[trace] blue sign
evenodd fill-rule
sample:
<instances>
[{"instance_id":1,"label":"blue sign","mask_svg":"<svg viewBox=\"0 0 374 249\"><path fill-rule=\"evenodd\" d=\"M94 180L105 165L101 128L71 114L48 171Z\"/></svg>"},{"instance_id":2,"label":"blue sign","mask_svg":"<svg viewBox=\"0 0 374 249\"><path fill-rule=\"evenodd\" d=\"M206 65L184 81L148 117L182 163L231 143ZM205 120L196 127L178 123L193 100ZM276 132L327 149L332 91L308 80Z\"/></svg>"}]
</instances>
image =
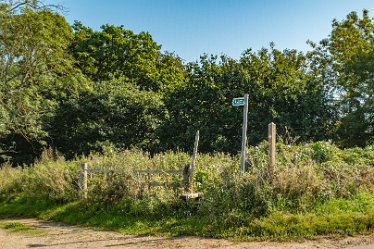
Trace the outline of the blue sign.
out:
<instances>
[{"instance_id":1,"label":"blue sign","mask_svg":"<svg viewBox=\"0 0 374 249\"><path fill-rule=\"evenodd\" d=\"M245 105L245 101L244 97L241 97L237 98L233 98L232 103L233 106L243 106Z\"/></svg>"}]
</instances>

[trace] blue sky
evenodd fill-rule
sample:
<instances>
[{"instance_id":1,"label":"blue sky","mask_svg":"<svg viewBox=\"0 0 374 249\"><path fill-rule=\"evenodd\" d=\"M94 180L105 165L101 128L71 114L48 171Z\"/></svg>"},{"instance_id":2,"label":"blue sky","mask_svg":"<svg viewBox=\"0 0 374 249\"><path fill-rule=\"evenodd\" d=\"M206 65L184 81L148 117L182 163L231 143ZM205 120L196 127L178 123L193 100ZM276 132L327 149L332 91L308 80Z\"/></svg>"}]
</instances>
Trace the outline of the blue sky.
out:
<instances>
[{"instance_id":1,"label":"blue sky","mask_svg":"<svg viewBox=\"0 0 374 249\"><path fill-rule=\"evenodd\" d=\"M234 58L239 58L242 52L249 48L257 50L263 47L268 47L269 43L273 41L278 49L296 49L304 51L310 50L306 42L309 39L316 42L327 37L331 29L331 23L333 19L342 20L349 12L354 11L361 13L364 8L370 10L370 16L374 18L374 0L221 0L86 0L47 0L46 3L60 3L66 8L65 16L71 24L75 20L79 20L85 25L97 30L104 24L124 25L125 29L130 29L136 32L146 31L150 33L156 42L162 45L162 50L176 53L187 62L198 60L200 55L204 53L218 55L225 54Z\"/></svg>"}]
</instances>

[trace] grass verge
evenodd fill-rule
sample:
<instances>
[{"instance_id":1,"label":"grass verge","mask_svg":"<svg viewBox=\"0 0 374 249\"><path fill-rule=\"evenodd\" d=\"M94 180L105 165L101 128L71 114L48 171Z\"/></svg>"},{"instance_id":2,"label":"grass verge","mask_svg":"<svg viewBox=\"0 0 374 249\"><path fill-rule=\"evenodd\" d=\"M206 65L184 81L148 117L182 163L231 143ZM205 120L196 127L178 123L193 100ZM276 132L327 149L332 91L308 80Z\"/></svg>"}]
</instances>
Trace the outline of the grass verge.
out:
<instances>
[{"instance_id":1,"label":"grass verge","mask_svg":"<svg viewBox=\"0 0 374 249\"><path fill-rule=\"evenodd\" d=\"M315 214L311 213L301 214L290 214L283 212L275 212L263 218L245 217L238 213L236 218L234 214L227 214L226 219L220 218L214 220L196 215L173 215L161 217L145 217L122 214L118 209L91 206L86 203L77 202L61 205L51 205L46 202L32 202L19 199L10 203L0 202L0 217L34 217L48 220L52 220L74 225L80 225L120 232L125 234L165 236L197 236L232 239L238 241L264 240L268 239L283 240L306 238L314 238L318 236L343 236L361 234L369 234L374 232L374 212L365 213L357 212L334 214ZM9 228L16 230L22 230L24 226L7 224Z\"/></svg>"}]
</instances>

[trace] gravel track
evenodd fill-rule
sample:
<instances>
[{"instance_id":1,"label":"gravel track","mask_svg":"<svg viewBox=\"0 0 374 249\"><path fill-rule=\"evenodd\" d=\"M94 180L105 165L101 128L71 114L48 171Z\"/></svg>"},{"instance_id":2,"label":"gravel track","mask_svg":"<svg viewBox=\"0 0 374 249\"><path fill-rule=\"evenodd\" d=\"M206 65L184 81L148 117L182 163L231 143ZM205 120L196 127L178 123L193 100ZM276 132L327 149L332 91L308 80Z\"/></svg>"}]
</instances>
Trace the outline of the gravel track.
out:
<instances>
[{"instance_id":1,"label":"gravel track","mask_svg":"<svg viewBox=\"0 0 374 249\"><path fill-rule=\"evenodd\" d=\"M67 225L60 223L30 219L8 219L4 220L0 220L0 222L19 222L45 231L45 233L39 235L35 235L19 232L11 232L0 228L0 249L49 248L55 249L86 248L96 249L103 248L113 249L122 248L131 249L135 248L139 249L152 248L158 249L177 248L209 248L242 249L246 248L251 249L302 249L317 248L321 249L326 248L332 249L339 248L362 249L374 249L374 235L349 237L337 240L325 238L321 238L314 240L307 240L299 242L272 242L268 241L264 242L234 242L226 240L194 237L164 237L142 236L124 235L119 233Z\"/></svg>"}]
</instances>

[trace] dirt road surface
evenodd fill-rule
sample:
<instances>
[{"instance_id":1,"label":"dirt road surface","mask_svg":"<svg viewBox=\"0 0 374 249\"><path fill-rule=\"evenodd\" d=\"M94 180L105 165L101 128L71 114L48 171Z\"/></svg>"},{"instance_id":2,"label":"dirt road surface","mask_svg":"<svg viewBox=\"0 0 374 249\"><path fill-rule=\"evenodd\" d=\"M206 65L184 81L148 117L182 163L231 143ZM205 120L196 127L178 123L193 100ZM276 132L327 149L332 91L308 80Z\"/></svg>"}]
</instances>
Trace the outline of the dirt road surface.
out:
<instances>
[{"instance_id":1,"label":"dirt road surface","mask_svg":"<svg viewBox=\"0 0 374 249\"><path fill-rule=\"evenodd\" d=\"M98 248L117 249L123 248L130 249L144 249L153 248L157 249L180 248L209 248L242 249L246 248L251 249L304 249L317 248L322 249L326 248L333 249L338 248L361 249L374 249L374 235L350 237L338 240L323 238L298 242L234 242L226 240L202 238L196 237L178 237L174 238L124 235L116 232L101 231L58 223L31 219L9 219L5 220L0 220L0 222L18 222L46 231L40 234L31 234L19 232L11 232L0 228L0 249L10 249L43 248L60 249L81 248L100 249Z\"/></svg>"}]
</instances>

